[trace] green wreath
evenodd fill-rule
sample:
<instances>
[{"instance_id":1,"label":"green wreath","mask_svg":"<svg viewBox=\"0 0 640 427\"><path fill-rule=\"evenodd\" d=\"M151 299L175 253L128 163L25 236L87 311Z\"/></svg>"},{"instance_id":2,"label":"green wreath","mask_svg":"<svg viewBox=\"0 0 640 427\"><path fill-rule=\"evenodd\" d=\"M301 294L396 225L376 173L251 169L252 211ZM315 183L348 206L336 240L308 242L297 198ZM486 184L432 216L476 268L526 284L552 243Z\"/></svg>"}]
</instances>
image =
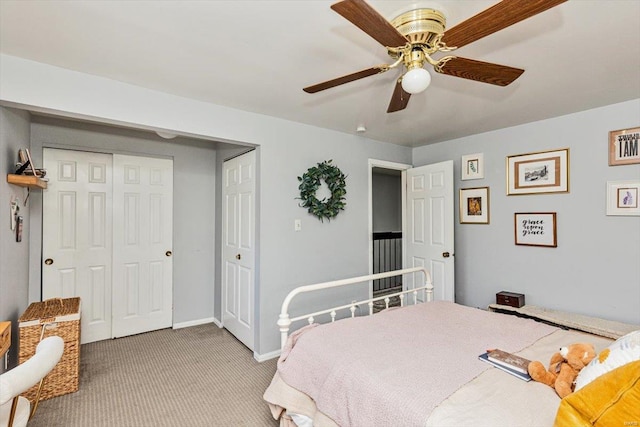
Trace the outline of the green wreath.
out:
<instances>
[{"instance_id":1,"label":"green wreath","mask_svg":"<svg viewBox=\"0 0 640 427\"><path fill-rule=\"evenodd\" d=\"M301 203L299 206L307 208L308 212L316 216L323 222L324 218L330 219L336 217L341 209L343 211L346 205L345 198L346 192L345 175L341 172L339 168L331 164L332 160L328 160L308 169L301 177L298 177ZM314 195L320 187L323 180L331 192L331 198L320 200Z\"/></svg>"}]
</instances>

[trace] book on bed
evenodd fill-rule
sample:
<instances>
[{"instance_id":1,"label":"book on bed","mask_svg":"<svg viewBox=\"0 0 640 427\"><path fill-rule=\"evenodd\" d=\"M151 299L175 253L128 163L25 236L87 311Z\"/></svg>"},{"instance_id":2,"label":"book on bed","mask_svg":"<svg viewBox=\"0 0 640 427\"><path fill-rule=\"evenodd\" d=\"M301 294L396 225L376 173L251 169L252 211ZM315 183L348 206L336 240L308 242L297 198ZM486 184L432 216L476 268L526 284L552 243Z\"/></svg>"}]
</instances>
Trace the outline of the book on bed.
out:
<instances>
[{"instance_id":1,"label":"book on bed","mask_svg":"<svg viewBox=\"0 0 640 427\"><path fill-rule=\"evenodd\" d=\"M488 352L488 359L493 362L515 370L525 374L529 373L528 372L528 367L531 361L527 359L498 349L495 349Z\"/></svg>"},{"instance_id":2,"label":"book on bed","mask_svg":"<svg viewBox=\"0 0 640 427\"><path fill-rule=\"evenodd\" d=\"M495 367L516 377L527 382L532 380L530 376L527 372L522 372L511 367L506 364L502 363L498 363L495 361L490 359L489 356L492 352L486 352L478 356L479 359L494 366Z\"/></svg>"}]
</instances>

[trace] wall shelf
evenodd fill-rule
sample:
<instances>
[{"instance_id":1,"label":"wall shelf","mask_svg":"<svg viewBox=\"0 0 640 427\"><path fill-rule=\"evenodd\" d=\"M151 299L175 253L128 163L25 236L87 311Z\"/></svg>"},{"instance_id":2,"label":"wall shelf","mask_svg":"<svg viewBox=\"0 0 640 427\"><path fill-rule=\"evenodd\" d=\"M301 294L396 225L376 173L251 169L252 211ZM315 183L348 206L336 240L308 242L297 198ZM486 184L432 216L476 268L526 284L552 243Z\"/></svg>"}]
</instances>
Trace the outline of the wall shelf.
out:
<instances>
[{"instance_id":1,"label":"wall shelf","mask_svg":"<svg viewBox=\"0 0 640 427\"><path fill-rule=\"evenodd\" d=\"M7 182L11 184L29 188L34 188L47 189L47 182L35 176L29 175L25 175L7 174Z\"/></svg>"}]
</instances>

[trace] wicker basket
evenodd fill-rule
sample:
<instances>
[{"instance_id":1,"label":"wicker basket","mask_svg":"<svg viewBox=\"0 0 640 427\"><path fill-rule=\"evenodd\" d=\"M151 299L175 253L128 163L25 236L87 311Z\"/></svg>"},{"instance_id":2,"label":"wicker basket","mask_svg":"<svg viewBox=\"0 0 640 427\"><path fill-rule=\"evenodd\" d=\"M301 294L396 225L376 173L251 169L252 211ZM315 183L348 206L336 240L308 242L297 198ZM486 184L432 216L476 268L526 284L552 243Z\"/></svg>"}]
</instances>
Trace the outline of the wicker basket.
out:
<instances>
[{"instance_id":1,"label":"wicker basket","mask_svg":"<svg viewBox=\"0 0 640 427\"><path fill-rule=\"evenodd\" d=\"M64 341L64 352L59 362L46 378L39 398L42 400L77 391L79 386L80 332L80 297L63 299L57 298L31 304L19 319L19 364L23 363L35 354L36 347L43 338L56 335L61 337ZM34 386L22 395L33 402L36 396L37 386Z\"/></svg>"}]
</instances>

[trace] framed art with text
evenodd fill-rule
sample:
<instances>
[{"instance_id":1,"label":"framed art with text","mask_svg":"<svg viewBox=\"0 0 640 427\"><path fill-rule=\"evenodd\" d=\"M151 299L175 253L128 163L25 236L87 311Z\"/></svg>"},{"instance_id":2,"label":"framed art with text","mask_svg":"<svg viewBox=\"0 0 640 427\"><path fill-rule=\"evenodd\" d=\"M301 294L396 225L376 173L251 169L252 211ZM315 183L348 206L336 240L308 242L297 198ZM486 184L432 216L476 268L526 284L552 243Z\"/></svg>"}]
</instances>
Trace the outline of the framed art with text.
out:
<instances>
[{"instance_id":1,"label":"framed art with text","mask_svg":"<svg viewBox=\"0 0 640 427\"><path fill-rule=\"evenodd\" d=\"M630 180L624 181L607 181L607 209L606 214L610 216L640 216L640 206L637 198L640 196L640 181Z\"/></svg>"},{"instance_id":2,"label":"framed art with text","mask_svg":"<svg viewBox=\"0 0 640 427\"><path fill-rule=\"evenodd\" d=\"M557 247L556 212L544 212L540 213L514 213L515 233L515 245L535 246Z\"/></svg>"},{"instance_id":3,"label":"framed art with text","mask_svg":"<svg viewBox=\"0 0 640 427\"><path fill-rule=\"evenodd\" d=\"M507 195L533 194L548 193L560 193L569 191L569 148L557 150L508 156L506 165L507 177Z\"/></svg>"},{"instance_id":4,"label":"framed art with text","mask_svg":"<svg viewBox=\"0 0 640 427\"><path fill-rule=\"evenodd\" d=\"M489 224L489 187L476 188L460 189L460 224Z\"/></svg>"},{"instance_id":5,"label":"framed art with text","mask_svg":"<svg viewBox=\"0 0 640 427\"><path fill-rule=\"evenodd\" d=\"M609 132L609 165L612 166L632 164L640 164L639 139L640 141L640 127L624 129Z\"/></svg>"}]
</instances>

